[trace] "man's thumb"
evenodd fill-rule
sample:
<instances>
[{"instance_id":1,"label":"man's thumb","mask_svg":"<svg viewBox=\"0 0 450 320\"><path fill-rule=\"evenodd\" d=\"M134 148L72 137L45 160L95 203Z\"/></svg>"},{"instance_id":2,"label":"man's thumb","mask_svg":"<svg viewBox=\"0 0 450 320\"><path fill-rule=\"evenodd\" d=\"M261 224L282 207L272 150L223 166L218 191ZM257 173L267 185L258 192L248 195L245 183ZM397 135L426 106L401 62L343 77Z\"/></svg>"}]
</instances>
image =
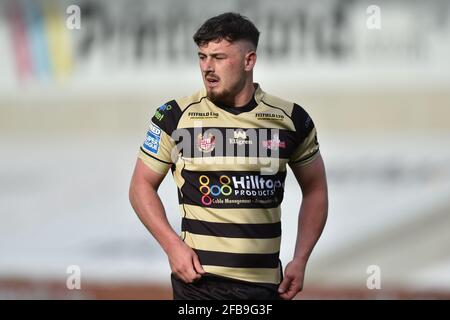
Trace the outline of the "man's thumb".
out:
<instances>
[{"instance_id":1,"label":"man's thumb","mask_svg":"<svg viewBox=\"0 0 450 320\"><path fill-rule=\"evenodd\" d=\"M284 277L284 278L280 285L279 284L278 292L280 293L282 293L286 292L290 285L291 281L288 277Z\"/></svg>"},{"instance_id":2,"label":"man's thumb","mask_svg":"<svg viewBox=\"0 0 450 320\"><path fill-rule=\"evenodd\" d=\"M193 260L194 267L197 273L204 274L205 272L199 260L197 255L194 255Z\"/></svg>"}]
</instances>

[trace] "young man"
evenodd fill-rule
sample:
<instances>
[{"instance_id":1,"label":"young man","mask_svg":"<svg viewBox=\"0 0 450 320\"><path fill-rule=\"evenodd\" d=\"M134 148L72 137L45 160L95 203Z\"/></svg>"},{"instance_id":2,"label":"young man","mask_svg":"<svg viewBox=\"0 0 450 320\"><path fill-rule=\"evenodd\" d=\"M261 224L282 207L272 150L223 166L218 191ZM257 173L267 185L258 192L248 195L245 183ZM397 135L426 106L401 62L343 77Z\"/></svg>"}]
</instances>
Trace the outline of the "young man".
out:
<instances>
[{"instance_id":1,"label":"young man","mask_svg":"<svg viewBox=\"0 0 450 320\"><path fill-rule=\"evenodd\" d=\"M306 263L325 225L328 205L326 176L313 121L302 107L266 93L252 80L260 31L246 18L234 13L225 13L207 20L193 36L198 48L199 62L205 88L189 97L170 101L158 108L152 119L146 139L141 147L130 187L130 202L139 217L167 254L172 272L173 295L175 299L291 299L302 290ZM290 166L301 188L303 196L298 221L298 231L293 259L286 266L284 276L279 258L281 236L280 207L283 198L286 164ZM163 205L156 191L170 167L178 189L178 197L182 219L182 235L177 235L168 222Z\"/></svg>"}]
</instances>

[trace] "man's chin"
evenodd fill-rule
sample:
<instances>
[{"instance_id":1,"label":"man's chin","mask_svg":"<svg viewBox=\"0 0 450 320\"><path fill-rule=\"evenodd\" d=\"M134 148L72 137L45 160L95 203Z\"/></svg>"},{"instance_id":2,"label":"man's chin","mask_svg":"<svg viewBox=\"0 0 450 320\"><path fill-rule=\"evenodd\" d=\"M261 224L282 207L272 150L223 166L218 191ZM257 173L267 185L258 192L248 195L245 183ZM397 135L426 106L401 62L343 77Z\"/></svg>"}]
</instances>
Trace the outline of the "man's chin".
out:
<instances>
[{"instance_id":1,"label":"man's chin","mask_svg":"<svg viewBox=\"0 0 450 320\"><path fill-rule=\"evenodd\" d=\"M219 92L213 88L214 89L207 89L207 95L208 99L214 103L219 102L226 100L226 98L227 94L223 92Z\"/></svg>"}]
</instances>

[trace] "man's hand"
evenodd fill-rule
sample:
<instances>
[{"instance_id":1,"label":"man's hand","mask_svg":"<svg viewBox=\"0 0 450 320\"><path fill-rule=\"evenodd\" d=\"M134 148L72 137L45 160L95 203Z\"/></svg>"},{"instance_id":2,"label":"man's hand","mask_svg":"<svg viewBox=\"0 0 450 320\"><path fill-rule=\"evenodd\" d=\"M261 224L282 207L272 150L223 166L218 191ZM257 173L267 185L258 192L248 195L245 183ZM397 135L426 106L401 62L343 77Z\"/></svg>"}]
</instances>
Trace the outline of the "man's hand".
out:
<instances>
[{"instance_id":1,"label":"man's hand","mask_svg":"<svg viewBox=\"0 0 450 320\"><path fill-rule=\"evenodd\" d=\"M192 249L182 241L175 231L171 227L168 221L160 198L157 193L158 188L164 178L165 174L158 173L149 168L141 159L137 159L135 169L130 186L130 201L136 213L143 223L156 239L167 254L172 272L179 278L186 283L190 283L198 279L205 273L199 261L198 257Z\"/></svg>"},{"instance_id":2,"label":"man's hand","mask_svg":"<svg viewBox=\"0 0 450 320\"><path fill-rule=\"evenodd\" d=\"M307 261L315 245L321 234L327 220L328 202L327 184L325 170L322 158L320 152L316 159L306 165L291 166L293 172L301 188L303 197L299 215L297 237L293 260L286 266L285 273L285 277L279 287L279 291L281 299L293 299L303 288L304 275Z\"/></svg>"},{"instance_id":3,"label":"man's hand","mask_svg":"<svg viewBox=\"0 0 450 320\"><path fill-rule=\"evenodd\" d=\"M190 247L180 240L175 243L168 251L169 264L173 273L179 278L186 283L191 283L201 278L201 276L205 273L195 252Z\"/></svg>"},{"instance_id":4,"label":"man's hand","mask_svg":"<svg viewBox=\"0 0 450 320\"><path fill-rule=\"evenodd\" d=\"M293 260L289 263L288 263L285 269L285 274L283 280L280 285L278 291L280 293L280 297L285 300L290 300L294 298L296 294L300 292L303 288L304 275L306 263L302 262L298 260Z\"/></svg>"}]
</instances>

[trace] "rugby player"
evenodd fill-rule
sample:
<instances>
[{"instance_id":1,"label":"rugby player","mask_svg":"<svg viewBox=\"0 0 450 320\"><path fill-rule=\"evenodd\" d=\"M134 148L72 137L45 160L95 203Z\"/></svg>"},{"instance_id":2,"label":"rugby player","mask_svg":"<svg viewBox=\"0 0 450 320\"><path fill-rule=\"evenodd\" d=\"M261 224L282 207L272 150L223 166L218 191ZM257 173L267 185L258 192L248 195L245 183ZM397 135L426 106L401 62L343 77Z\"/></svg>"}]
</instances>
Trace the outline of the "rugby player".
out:
<instances>
[{"instance_id":1,"label":"rugby player","mask_svg":"<svg viewBox=\"0 0 450 320\"><path fill-rule=\"evenodd\" d=\"M167 255L172 272L171 277L174 299L291 299L302 290L307 261L323 230L327 217L328 206L327 185L324 163L320 153L315 125L308 113L299 105L266 93L259 84L254 82L253 71L257 58L259 31L250 20L236 13L225 13L209 19L198 29L193 38L198 47L198 57L204 88L190 96L169 101L159 107L152 118L146 138L140 149L130 186L130 201L139 218L159 243ZM281 207L288 164L291 168L302 191L301 204L298 216L298 230L292 259L283 270L279 257L281 238ZM181 235L177 234L168 222L162 201L156 191L170 168L175 181L182 220Z\"/></svg>"}]
</instances>

